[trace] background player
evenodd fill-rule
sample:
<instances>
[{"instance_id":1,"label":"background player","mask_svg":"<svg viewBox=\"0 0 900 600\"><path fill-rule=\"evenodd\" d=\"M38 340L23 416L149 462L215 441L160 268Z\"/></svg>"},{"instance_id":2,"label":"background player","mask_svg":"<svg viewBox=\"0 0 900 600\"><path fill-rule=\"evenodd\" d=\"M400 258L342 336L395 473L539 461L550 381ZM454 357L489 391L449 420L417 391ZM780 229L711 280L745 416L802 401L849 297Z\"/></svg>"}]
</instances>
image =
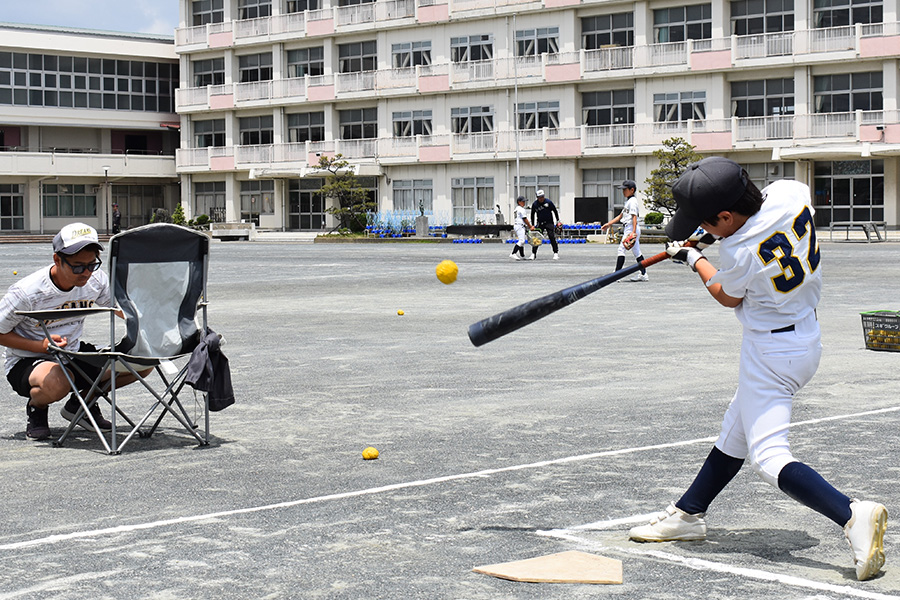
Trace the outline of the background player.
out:
<instances>
[{"instance_id":1,"label":"background player","mask_svg":"<svg viewBox=\"0 0 900 600\"><path fill-rule=\"evenodd\" d=\"M625 228L617 252L616 271L621 270L624 264L626 251L630 250L639 264L644 260L641 252L639 239L640 235L640 227L638 226L639 204L635 196L636 184L633 180L624 180L621 186L616 186L621 189L626 200L623 210L620 214L601 226L601 231L605 231L616 223L621 222ZM646 269L641 267L640 273L636 273L629 281L638 282L644 282L649 281ZM634 233L633 245L629 249L627 238Z\"/></svg>"},{"instance_id":2,"label":"background player","mask_svg":"<svg viewBox=\"0 0 900 600\"><path fill-rule=\"evenodd\" d=\"M526 200L522 195L517 198L517 205L514 211L514 231L518 240L511 253L510 257L516 260L521 260L525 259L524 248L526 241L526 228L533 229L527 217L527 212L525 208ZM529 258L531 259L535 258L533 254Z\"/></svg>"},{"instance_id":3,"label":"background player","mask_svg":"<svg viewBox=\"0 0 900 600\"><path fill-rule=\"evenodd\" d=\"M553 202L545 198L544 190L537 190L536 196L537 198L531 207L531 222L535 224L535 228L544 231L548 236L553 252L553 260L559 260L558 245L555 233L556 227L561 224L557 208ZM535 259L539 246L532 246L532 254Z\"/></svg>"},{"instance_id":4,"label":"background player","mask_svg":"<svg viewBox=\"0 0 900 600\"><path fill-rule=\"evenodd\" d=\"M815 311L821 292L821 270L808 187L796 181L778 181L760 192L736 162L713 156L691 166L672 188L679 209L666 227L667 236L676 240L686 239L700 224L707 232L722 238L720 250L721 269L717 270L697 248L684 248L678 243L667 245L667 251L674 260L686 262L698 274L712 296L724 306L733 308L743 328L738 388L723 418L721 433L707 459L685 494L647 525L632 528L630 538L639 541L697 540L706 538L705 513L709 505L739 471L746 457L761 479L842 526L852 550L858 580L874 577L884 564L883 538L887 517L886 507L876 502L852 500L837 490L812 468L794 458L789 450L788 435L793 397L815 374L821 354L820 332Z\"/></svg>"}]
</instances>

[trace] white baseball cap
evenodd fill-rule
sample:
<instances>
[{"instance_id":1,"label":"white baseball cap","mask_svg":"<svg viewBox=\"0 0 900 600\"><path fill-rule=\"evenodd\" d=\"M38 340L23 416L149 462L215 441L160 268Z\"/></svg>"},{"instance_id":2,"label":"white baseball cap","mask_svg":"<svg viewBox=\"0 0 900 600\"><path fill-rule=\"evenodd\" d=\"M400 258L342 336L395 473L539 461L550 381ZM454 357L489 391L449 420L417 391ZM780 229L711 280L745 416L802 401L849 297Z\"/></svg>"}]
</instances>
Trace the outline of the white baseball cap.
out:
<instances>
[{"instance_id":1,"label":"white baseball cap","mask_svg":"<svg viewBox=\"0 0 900 600\"><path fill-rule=\"evenodd\" d=\"M540 189L538 189L536 193L536 196L541 197L545 195L544 190Z\"/></svg>"},{"instance_id":2,"label":"white baseball cap","mask_svg":"<svg viewBox=\"0 0 900 600\"><path fill-rule=\"evenodd\" d=\"M103 247L99 242L97 231L89 225L82 223L72 223L62 228L56 235L53 240L53 251L56 253L62 253L68 255L72 255L77 253L88 246L93 245L102 251Z\"/></svg>"}]
</instances>

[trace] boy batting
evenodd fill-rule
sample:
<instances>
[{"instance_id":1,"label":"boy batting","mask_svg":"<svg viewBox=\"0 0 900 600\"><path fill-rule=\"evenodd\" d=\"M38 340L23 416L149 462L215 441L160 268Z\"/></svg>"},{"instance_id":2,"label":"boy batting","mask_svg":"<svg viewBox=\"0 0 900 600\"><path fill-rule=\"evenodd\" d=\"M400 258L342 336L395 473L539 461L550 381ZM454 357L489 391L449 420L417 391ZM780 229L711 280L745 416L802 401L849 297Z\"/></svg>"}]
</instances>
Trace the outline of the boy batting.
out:
<instances>
[{"instance_id":1,"label":"boy batting","mask_svg":"<svg viewBox=\"0 0 900 600\"><path fill-rule=\"evenodd\" d=\"M737 163L721 157L710 157L690 166L672 188L678 208L665 230L671 240L686 240L698 226L721 238L719 270L697 248L668 243L666 251L674 261L687 263L700 277L710 294L722 305L733 309L743 328L738 387L723 419L720 435L693 482L680 499L646 525L633 528L629 536L636 541L700 540L706 538L705 514L710 504L738 472L746 459L761 479L841 526L852 551L857 579L864 580L874 577L884 565L883 539L888 513L882 504L848 497L829 484L820 474L794 457L789 449L788 434L793 397L815 374L821 354L820 332L815 310L821 293L821 268L808 186L788 180L773 183L760 192Z\"/></svg>"}]
</instances>

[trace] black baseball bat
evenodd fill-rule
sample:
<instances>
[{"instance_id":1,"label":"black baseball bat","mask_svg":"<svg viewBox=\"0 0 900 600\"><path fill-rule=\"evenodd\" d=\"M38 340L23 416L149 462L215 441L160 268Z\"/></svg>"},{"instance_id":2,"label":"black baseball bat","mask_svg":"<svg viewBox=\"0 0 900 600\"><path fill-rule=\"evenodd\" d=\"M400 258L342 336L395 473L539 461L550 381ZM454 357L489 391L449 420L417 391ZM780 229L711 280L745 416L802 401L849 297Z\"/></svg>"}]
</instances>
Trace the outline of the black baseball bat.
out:
<instances>
[{"instance_id":1,"label":"black baseball bat","mask_svg":"<svg viewBox=\"0 0 900 600\"><path fill-rule=\"evenodd\" d=\"M468 326L468 336L474 346L478 347L495 340L547 316L579 300L592 293L641 269L658 263L668 258L667 252L662 252L640 262L611 273L547 295L512 308ZM690 242L684 246L694 245Z\"/></svg>"}]
</instances>

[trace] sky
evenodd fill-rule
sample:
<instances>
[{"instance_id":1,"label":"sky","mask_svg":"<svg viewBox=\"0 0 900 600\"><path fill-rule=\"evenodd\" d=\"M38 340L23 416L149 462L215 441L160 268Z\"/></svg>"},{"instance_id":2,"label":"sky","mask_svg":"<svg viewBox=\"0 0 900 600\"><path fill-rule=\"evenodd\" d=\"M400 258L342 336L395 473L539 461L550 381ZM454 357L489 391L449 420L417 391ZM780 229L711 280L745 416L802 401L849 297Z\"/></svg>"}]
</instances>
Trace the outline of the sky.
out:
<instances>
[{"instance_id":1,"label":"sky","mask_svg":"<svg viewBox=\"0 0 900 600\"><path fill-rule=\"evenodd\" d=\"M0 22L58 26L124 32L161 34L173 36L174 30L178 25L178 0L0 0Z\"/></svg>"}]
</instances>

